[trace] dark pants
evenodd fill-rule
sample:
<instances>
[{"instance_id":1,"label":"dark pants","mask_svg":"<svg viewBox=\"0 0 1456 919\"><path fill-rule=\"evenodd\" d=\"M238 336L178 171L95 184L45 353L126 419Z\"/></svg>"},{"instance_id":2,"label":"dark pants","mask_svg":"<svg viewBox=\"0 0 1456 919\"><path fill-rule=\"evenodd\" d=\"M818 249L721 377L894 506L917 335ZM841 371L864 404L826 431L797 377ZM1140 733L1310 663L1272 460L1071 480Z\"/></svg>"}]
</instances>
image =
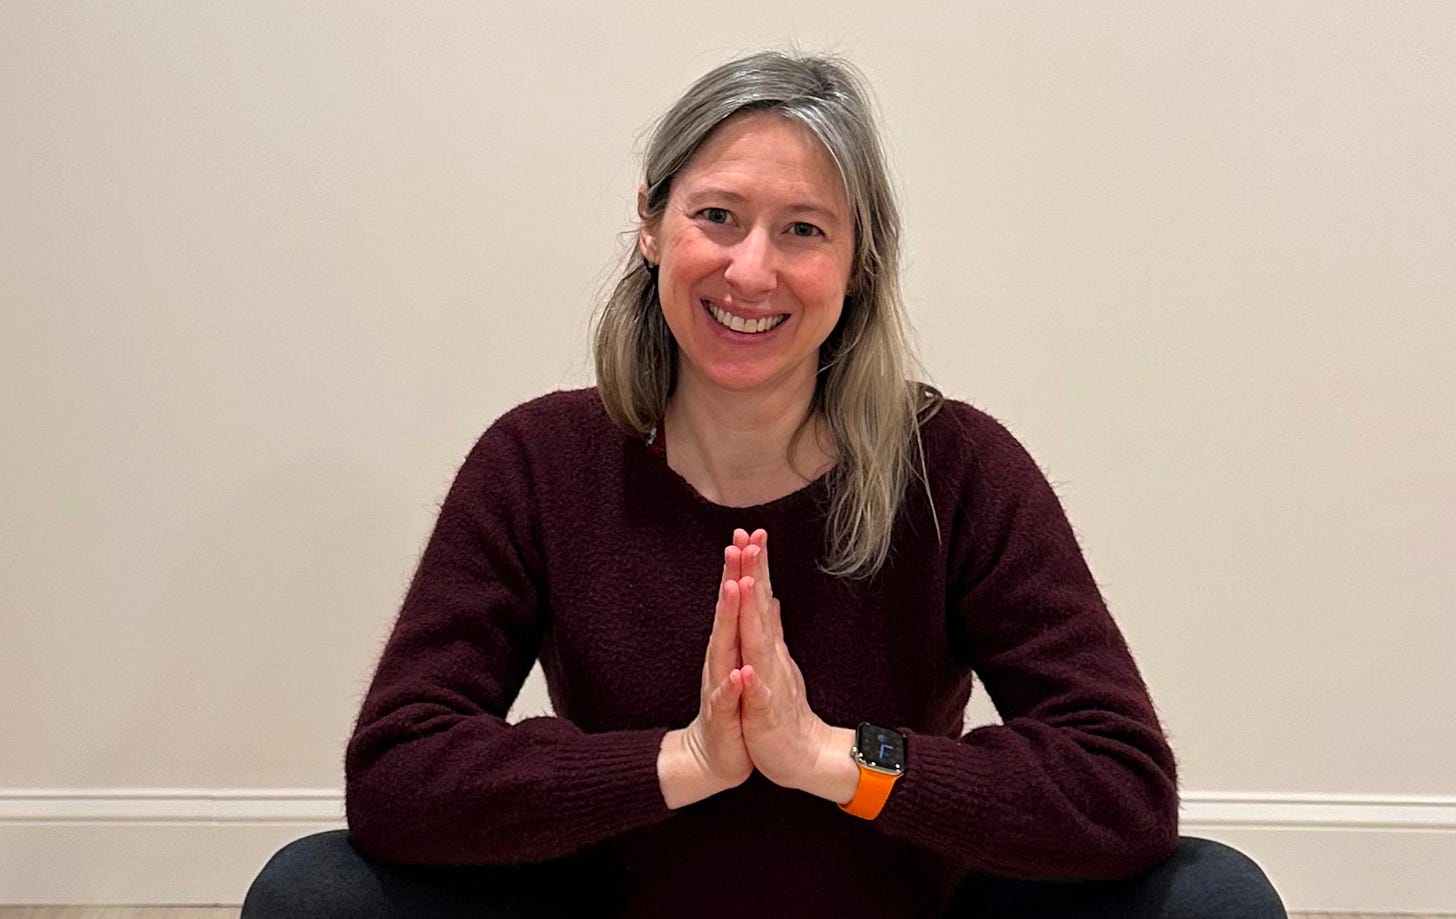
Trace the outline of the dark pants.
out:
<instances>
[{"instance_id":1,"label":"dark pants","mask_svg":"<svg viewBox=\"0 0 1456 919\"><path fill-rule=\"evenodd\" d=\"M603 915L602 901L592 896L594 879L583 878L581 865L570 859L535 865L466 867L411 867L376 864L361 857L348 841L346 831L338 830L305 837L284 847L267 863L246 896L241 919L312 917L318 919L470 917L575 917ZM1285 919L1286 913L1276 892L1257 865L1236 850L1209 840L1184 837L1172 857L1139 880L1115 882L1024 882L973 874L962 884L945 916L949 919L992 916L996 919L1247 919ZM751 914L771 917L772 909L759 903ZM684 916L693 915L691 904L685 905Z\"/></svg>"}]
</instances>

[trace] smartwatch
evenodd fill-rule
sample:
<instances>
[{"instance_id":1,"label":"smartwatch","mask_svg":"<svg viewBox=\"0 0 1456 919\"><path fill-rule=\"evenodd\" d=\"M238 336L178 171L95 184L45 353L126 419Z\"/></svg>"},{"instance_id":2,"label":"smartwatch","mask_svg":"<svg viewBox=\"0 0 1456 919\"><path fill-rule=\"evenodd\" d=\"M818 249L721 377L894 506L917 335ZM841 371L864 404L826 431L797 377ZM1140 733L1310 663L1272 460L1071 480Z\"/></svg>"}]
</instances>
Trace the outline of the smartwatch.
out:
<instances>
[{"instance_id":1,"label":"smartwatch","mask_svg":"<svg viewBox=\"0 0 1456 919\"><path fill-rule=\"evenodd\" d=\"M841 809L855 816L870 820L877 817L888 798L894 784L905 771L906 759L904 735L897 731L862 721L857 729L855 746L849 754L860 768L860 780L854 796L848 803L839 805Z\"/></svg>"}]
</instances>

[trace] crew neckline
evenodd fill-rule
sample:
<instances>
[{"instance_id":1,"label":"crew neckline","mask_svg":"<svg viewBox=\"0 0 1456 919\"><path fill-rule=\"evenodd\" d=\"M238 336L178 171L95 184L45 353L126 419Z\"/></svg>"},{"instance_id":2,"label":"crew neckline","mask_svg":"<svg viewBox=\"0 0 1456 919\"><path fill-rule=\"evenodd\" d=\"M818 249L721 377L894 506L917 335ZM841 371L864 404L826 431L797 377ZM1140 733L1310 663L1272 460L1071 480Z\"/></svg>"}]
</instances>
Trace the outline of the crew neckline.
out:
<instances>
[{"instance_id":1,"label":"crew neckline","mask_svg":"<svg viewBox=\"0 0 1456 919\"><path fill-rule=\"evenodd\" d=\"M657 466L695 503L716 512L738 514L746 512L770 512L813 497L818 504L818 496L826 489L829 470L795 490L769 501L751 505L737 506L724 504L710 500L668 463L666 447L666 433L664 419L659 419L657 423L641 440L649 455L649 459Z\"/></svg>"}]
</instances>

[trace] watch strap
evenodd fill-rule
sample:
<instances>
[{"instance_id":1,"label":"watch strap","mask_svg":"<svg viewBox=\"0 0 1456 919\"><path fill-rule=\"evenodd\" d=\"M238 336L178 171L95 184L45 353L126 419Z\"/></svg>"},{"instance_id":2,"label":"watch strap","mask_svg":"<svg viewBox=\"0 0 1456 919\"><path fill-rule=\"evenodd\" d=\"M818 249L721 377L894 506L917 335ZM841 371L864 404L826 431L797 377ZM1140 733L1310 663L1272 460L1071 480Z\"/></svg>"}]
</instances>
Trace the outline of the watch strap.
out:
<instances>
[{"instance_id":1,"label":"watch strap","mask_svg":"<svg viewBox=\"0 0 1456 919\"><path fill-rule=\"evenodd\" d=\"M847 803L839 805L841 809L857 817L872 820L878 816L889 796L893 786L900 776L872 770L857 762L860 772L860 779L854 797Z\"/></svg>"}]
</instances>

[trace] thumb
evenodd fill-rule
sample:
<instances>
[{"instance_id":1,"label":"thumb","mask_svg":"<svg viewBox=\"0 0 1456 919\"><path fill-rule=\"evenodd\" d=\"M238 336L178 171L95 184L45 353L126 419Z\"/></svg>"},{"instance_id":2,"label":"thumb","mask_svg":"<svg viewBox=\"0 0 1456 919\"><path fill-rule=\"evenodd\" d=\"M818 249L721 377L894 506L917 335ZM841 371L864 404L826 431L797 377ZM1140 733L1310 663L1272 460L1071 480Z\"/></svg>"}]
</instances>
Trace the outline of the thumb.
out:
<instances>
[{"instance_id":1,"label":"thumb","mask_svg":"<svg viewBox=\"0 0 1456 919\"><path fill-rule=\"evenodd\" d=\"M737 708L743 691L743 682L736 669L710 694L710 704L715 710L726 714Z\"/></svg>"},{"instance_id":2,"label":"thumb","mask_svg":"<svg viewBox=\"0 0 1456 919\"><path fill-rule=\"evenodd\" d=\"M743 701L746 706L756 709L763 709L769 707L772 699L772 691L762 680L752 665L745 665L740 671L743 684Z\"/></svg>"}]
</instances>

